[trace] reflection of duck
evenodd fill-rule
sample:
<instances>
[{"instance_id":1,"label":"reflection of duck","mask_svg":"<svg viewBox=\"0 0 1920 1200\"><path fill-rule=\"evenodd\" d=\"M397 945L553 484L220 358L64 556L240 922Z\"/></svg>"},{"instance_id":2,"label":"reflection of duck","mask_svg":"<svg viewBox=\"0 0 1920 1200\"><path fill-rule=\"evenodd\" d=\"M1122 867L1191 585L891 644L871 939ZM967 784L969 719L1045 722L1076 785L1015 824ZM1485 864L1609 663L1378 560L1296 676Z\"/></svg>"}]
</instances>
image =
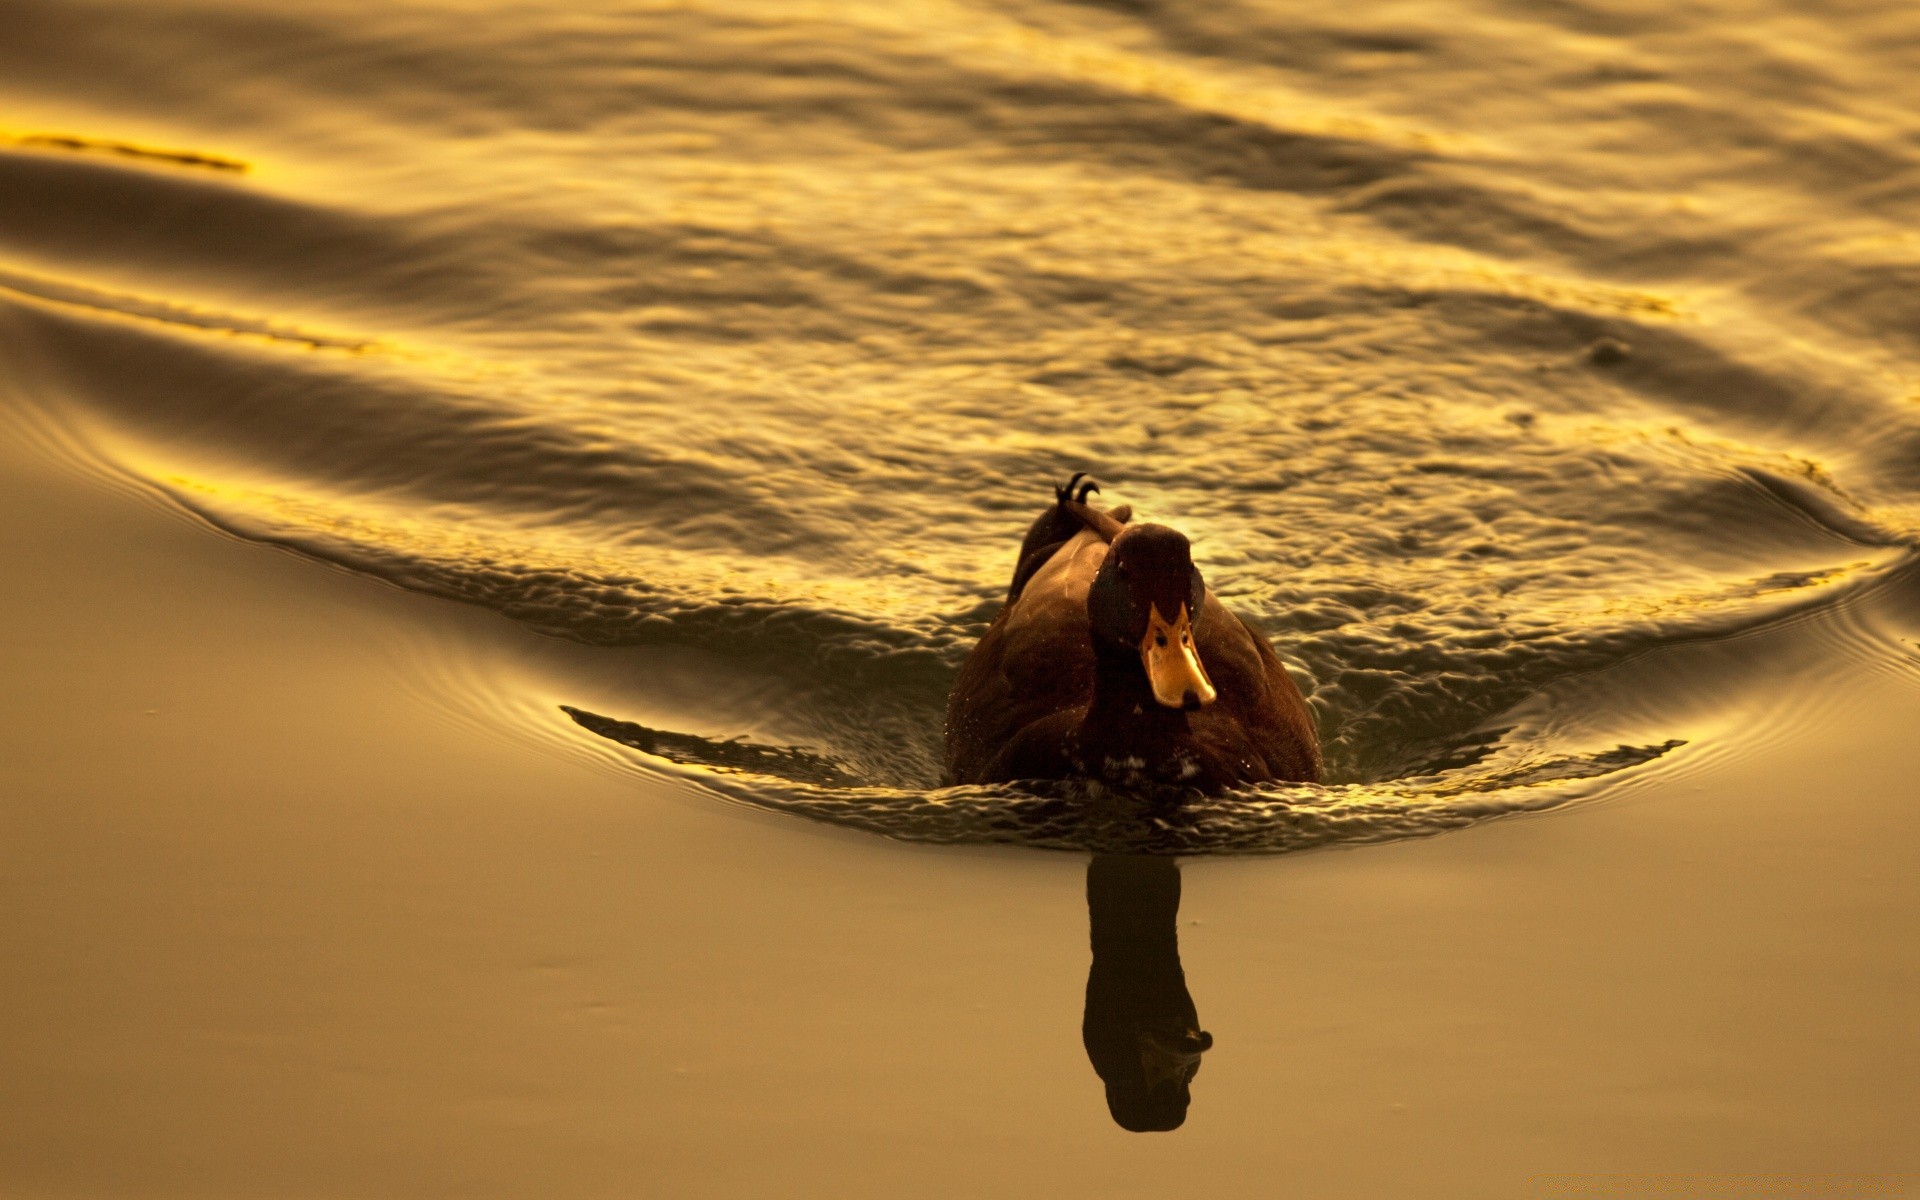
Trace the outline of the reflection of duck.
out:
<instances>
[{"instance_id":1,"label":"reflection of duck","mask_svg":"<svg viewBox=\"0 0 1920 1200\"><path fill-rule=\"evenodd\" d=\"M1174 1130L1184 1122L1190 1099L1189 1085L1200 1066L1201 1055L1213 1045L1211 1035L1201 1031L1178 956L1176 921L1180 894L1179 869L1172 858L1096 855L1089 867L1087 888L1093 960L1088 979L1082 1037L1090 1060L1104 1082L1110 1113L1120 1126L1138 1132Z\"/></svg>"},{"instance_id":2,"label":"reflection of duck","mask_svg":"<svg viewBox=\"0 0 1920 1200\"><path fill-rule=\"evenodd\" d=\"M1188 538L1163 525L1128 525L1129 509L1096 510L1084 502L1094 486L1075 475L1028 531L1006 604L965 663L950 698L947 716L947 769L955 784L1090 777L1121 786L1169 784L1210 790L1268 780L1309 781L1319 778L1319 752L1310 713L1270 645L1212 596L1191 560Z\"/></svg>"}]
</instances>

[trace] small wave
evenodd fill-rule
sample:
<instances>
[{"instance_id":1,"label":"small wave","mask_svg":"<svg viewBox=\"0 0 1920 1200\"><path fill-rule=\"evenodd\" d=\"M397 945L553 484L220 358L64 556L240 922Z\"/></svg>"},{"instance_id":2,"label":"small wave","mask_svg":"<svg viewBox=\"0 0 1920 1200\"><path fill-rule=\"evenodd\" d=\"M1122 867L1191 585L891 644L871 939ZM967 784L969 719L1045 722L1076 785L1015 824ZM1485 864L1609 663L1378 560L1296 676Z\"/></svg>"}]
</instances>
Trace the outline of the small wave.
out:
<instances>
[{"instance_id":1,"label":"small wave","mask_svg":"<svg viewBox=\"0 0 1920 1200\"><path fill-rule=\"evenodd\" d=\"M341 337L300 330L272 320L204 309L169 300L113 292L82 284L0 268L0 290L43 302L198 331L257 337L307 348L362 352L375 348L373 340Z\"/></svg>"},{"instance_id":2,"label":"small wave","mask_svg":"<svg viewBox=\"0 0 1920 1200\"><path fill-rule=\"evenodd\" d=\"M251 168L247 162L227 156L198 151L160 148L123 141L70 134L41 132L11 133L0 131L0 142L29 148L104 154L171 165L202 168L231 173L244 173Z\"/></svg>"}]
</instances>

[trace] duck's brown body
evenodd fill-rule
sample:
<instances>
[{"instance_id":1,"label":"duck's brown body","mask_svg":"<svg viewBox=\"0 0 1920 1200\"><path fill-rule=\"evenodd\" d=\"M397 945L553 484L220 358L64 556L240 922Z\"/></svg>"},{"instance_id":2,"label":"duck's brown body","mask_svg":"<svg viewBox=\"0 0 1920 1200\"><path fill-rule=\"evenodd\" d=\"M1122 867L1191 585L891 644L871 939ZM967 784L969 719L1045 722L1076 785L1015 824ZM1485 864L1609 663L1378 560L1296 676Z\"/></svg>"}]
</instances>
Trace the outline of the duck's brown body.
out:
<instances>
[{"instance_id":1,"label":"duck's brown body","mask_svg":"<svg viewBox=\"0 0 1920 1200\"><path fill-rule=\"evenodd\" d=\"M1320 758L1311 713L1269 644L1205 590L1187 555L1185 538L1160 526L1122 526L1128 513L1092 511L1063 492L1059 504L1040 516L1027 538L1008 601L965 663L949 700L946 725L947 771L954 784L1085 778L1127 788L1178 786L1210 791L1264 781L1318 780ZM1179 628L1184 636L1188 609L1181 596L1192 595L1191 647L1203 669L1185 695L1148 676L1148 649L1162 615L1180 606ZM1103 595L1090 609L1090 592Z\"/></svg>"}]
</instances>

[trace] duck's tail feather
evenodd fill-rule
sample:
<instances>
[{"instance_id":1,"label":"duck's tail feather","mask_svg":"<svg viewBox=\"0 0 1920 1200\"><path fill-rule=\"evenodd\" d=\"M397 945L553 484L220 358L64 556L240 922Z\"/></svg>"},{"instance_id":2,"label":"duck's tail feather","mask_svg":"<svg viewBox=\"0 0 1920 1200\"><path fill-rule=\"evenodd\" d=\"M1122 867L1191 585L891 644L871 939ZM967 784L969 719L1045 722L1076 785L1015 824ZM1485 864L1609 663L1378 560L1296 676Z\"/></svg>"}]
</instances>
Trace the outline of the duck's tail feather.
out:
<instances>
[{"instance_id":1,"label":"duck's tail feather","mask_svg":"<svg viewBox=\"0 0 1920 1200\"><path fill-rule=\"evenodd\" d=\"M1009 604L1018 598L1027 580L1044 564L1060 546L1084 528L1094 529L1108 542L1131 517L1131 506L1121 505L1106 511L1093 509L1085 502L1092 493L1099 491L1099 484L1082 472L1076 472L1066 483L1054 486L1056 503L1038 516L1025 537L1007 598Z\"/></svg>"},{"instance_id":2,"label":"duck's tail feather","mask_svg":"<svg viewBox=\"0 0 1920 1200\"><path fill-rule=\"evenodd\" d=\"M1130 506L1122 505L1110 510L1098 510L1077 499L1063 502L1062 507L1078 519L1085 527L1094 531L1105 541L1111 543L1120 532L1131 515Z\"/></svg>"}]
</instances>

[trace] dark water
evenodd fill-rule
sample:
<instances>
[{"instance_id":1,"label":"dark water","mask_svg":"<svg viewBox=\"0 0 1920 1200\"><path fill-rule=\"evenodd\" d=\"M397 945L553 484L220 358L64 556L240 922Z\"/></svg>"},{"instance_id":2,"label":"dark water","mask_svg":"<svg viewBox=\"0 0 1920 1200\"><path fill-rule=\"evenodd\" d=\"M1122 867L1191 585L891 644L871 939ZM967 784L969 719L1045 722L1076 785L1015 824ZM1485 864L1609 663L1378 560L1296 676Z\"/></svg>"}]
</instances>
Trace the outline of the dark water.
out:
<instances>
[{"instance_id":1,"label":"dark water","mask_svg":"<svg viewBox=\"0 0 1920 1200\"><path fill-rule=\"evenodd\" d=\"M1748 737L1770 657L1900 659L1868 614L1904 587L1920 526L1920 15L1901 5L1470 3L1334 10L1273 4L1017 3L265 4L3 0L0 19L0 358L51 441L156 488L221 528L492 610L558 639L692 654L722 704L693 728L635 721L619 699L579 707L577 737L610 736L725 796L910 838L1200 853L1408 836L1590 794L1607 779ZM1078 796L937 789L940 710L956 666L997 606L1021 532L1058 477L1084 468L1143 516L1187 531L1212 588L1272 637L1314 705L1334 786L1231 798L1172 817ZM636 712L659 697L643 671L620 684Z\"/></svg>"}]
</instances>

